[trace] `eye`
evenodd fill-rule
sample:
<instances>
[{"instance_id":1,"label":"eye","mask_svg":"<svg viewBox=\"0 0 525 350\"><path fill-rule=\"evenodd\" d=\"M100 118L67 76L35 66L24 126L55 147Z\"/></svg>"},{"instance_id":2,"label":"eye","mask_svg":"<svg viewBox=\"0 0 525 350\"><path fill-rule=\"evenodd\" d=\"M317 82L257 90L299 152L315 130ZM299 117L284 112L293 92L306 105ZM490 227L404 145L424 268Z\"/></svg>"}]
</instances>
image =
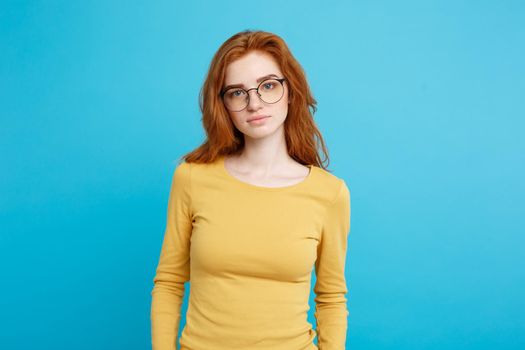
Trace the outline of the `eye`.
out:
<instances>
[{"instance_id":1,"label":"eye","mask_svg":"<svg viewBox=\"0 0 525 350\"><path fill-rule=\"evenodd\" d=\"M244 90L240 89L236 89L238 90L229 91L228 94L229 97L238 97L244 95Z\"/></svg>"},{"instance_id":2,"label":"eye","mask_svg":"<svg viewBox=\"0 0 525 350\"><path fill-rule=\"evenodd\" d=\"M275 84L274 82L265 82L267 83L263 83L263 88L266 90L270 90L274 88Z\"/></svg>"}]
</instances>

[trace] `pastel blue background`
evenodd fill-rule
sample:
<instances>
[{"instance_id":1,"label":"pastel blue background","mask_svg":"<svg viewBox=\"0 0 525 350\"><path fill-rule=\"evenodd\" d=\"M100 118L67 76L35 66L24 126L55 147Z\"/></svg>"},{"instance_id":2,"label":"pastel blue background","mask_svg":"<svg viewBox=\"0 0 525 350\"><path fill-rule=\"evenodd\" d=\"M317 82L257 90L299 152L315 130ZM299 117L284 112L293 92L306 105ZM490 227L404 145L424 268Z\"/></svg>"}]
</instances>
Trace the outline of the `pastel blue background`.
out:
<instances>
[{"instance_id":1,"label":"pastel blue background","mask_svg":"<svg viewBox=\"0 0 525 350\"><path fill-rule=\"evenodd\" d=\"M281 34L305 69L319 108L315 118L330 148L330 170L347 181L352 194L352 220L347 265L350 311L347 349L525 349L524 196L524 102L525 4L521 1L271 1L220 1L2 1L0 8L0 248L1 284L0 293L0 349L145 349L150 347L150 292L164 232L169 183L178 158L204 140L196 98L213 54L224 40L242 29L262 29ZM315 325L312 294L309 321Z\"/></svg>"}]
</instances>

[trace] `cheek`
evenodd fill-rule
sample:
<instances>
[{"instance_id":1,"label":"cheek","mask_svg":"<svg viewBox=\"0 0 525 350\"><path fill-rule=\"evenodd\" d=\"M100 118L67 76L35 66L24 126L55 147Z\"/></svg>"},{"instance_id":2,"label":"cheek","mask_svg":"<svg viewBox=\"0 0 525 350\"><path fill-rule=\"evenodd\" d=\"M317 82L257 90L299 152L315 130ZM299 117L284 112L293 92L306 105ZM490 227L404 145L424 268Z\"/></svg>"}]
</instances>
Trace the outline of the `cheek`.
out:
<instances>
[{"instance_id":1,"label":"cheek","mask_svg":"<svg viewBox=\"0 0 525 350\"><path fill-rule=\"evenodd\" d=\"M280 101L279 108L279 112L283 114L285 117L288 113L289 105L289 100L284 98L282 99L284 100Z\"/></svg>"},{"instance_id":2,"label":"cheek","mask_svg":"<svg viewBox=\"0 0 525 350\"><path fill-rule=\"evenodd\" d=\"M230 118L235 126L237 127L242 126L244 118L242 112L238 112L236 113L230 112L229 114Z\"/></svg>"},{"instance_id":3,"label":"cheek","mask_svg":"<svg viewBox=\"0 0 525 350\"><path fill-rule=\"evenodd\" d=\"M234 114L233 115L233 119L235 123L240 124L241 124L245 117L243 116L244 112L239 112Z\"/></svg>"}]
</instances>

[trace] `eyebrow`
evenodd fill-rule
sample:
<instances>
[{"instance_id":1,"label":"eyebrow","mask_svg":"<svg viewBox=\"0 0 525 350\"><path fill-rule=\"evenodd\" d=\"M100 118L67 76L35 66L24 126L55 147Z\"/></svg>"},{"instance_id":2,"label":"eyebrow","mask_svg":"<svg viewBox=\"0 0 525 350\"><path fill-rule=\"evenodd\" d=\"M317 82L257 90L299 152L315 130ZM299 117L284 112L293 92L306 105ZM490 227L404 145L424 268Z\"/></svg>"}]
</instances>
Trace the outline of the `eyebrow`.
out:
<instances>
[{"instance_id":1,"label":"eyebrow","mask_svg":"<svg viewBox=\"0 0 525 350\"><path fill-rule=\"evenodd\" d=\"M268 78L273 77L277 78L279 77L275 74L269 74L267 75L266 75L257 79L256 82L259 83L264 80ZM222 91L225 91L230 88L242 87L242 88L246 87L242 84L231 84L233 85L229 85L223 88Z\"/></svg>"}]
</instances>

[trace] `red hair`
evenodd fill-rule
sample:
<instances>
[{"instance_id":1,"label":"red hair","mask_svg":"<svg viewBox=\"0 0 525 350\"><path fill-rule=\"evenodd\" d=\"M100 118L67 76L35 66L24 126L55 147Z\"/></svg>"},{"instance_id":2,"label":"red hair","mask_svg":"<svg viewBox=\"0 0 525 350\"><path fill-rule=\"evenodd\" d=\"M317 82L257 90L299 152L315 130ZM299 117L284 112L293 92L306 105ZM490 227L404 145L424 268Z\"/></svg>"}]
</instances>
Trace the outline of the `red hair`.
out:
<instances>
[{"instance_id":1,"label":"red hair","mask_svg":"<svg viewBox=\"0 0 525 350\"><path fill-rule=\"evenodd\" d=\"M285 139L289 156L303 165L314 165L327 169L322 163L318 150L319 146L325 156L325 160L329 163L328 153L323 138L314 121L313 116L317 109L317 102L313 97L306 79L306 75L300 64L293 56L287 45L282 38L272 33L261 31L245 30L234 35L225 41L215 54L210 64L209 70L199 95L199 104L202 115L202 121L207 137L204 143L194 150L181 157L187 162L202 163L209 163L221 156L241 153L244 146L244 136L234 125L219 95L224 83L226 68L230 63L255 50L270 54L277 62L288 84L289 98L288 114L284 123Z\"/></svg>"}]
</instances>

